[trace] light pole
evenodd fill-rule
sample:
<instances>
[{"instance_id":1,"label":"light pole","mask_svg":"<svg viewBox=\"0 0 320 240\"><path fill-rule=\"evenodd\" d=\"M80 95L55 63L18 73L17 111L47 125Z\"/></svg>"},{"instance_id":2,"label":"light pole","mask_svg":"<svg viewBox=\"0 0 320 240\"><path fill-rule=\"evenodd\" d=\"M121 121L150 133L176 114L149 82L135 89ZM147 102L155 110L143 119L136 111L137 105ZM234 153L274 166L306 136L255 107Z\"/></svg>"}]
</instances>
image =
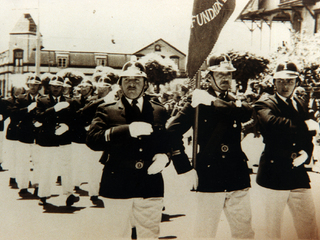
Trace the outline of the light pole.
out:
<instances>
[{"instance_id":1,"label":"light pole","mask_svg":"<svg viewBox=\"0 0 320 240\"><path fill-rule=\"evenodd\" d=\"M40 47L41 43L40 42L40 19L39 8L39 4L40 0L38 0L38 22L36 30L36 51L35 68L35 73L38 77L40 74L41 57Z\"/></svg>"}]
</instances>

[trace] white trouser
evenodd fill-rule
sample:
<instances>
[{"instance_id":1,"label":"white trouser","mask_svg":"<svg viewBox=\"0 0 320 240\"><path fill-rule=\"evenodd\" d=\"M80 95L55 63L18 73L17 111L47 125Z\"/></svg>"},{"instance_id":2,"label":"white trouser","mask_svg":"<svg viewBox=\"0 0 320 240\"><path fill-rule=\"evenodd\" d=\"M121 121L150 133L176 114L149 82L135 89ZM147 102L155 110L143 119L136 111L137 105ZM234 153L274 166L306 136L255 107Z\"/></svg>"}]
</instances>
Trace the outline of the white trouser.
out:
<instances>
[{"instance_id":1,"label":"white trouser","mask_svg":"<svg viewBox=\"0 0 320 240\"><path fill-rule=\"evenodd\" d=\"M263 188L266 207L266 234L268 238L281 238L281 228L282 218L287 204L292 215L295 228L299 239L318 239L318 228L317 230L315 207L313 200L311 189L303 189L303 188L291 190L275 190L271 189Z\"/></svg>"},{"instance_id":2,"label":"white trouser","mask_svg":"<svg viewBox=\"0 0 320 240\"><path fill-rule=\"evenodd\" d=\"M208 192L198 192L197 195L198 202L197 203L197 213L194 232L194 238L214 238L216 234L220 220L222 210L224 210L227 219L231 230L232 238L247 238L249 239L254 238L254 231L252 230L251 219L252 219L250 201L249 188L230 192L218 192L212 193Z\"/></svg>"},{"instance_id":3,"label":"white trouser","mask_svg":"<svg viewBox=\"0 0 320 240\"><path fill-rule=\"evenodd\" d=\"M2 151L3 157L3 161L5 165L5 167L9 169L10 178L16 178L16 156L18 152L17 143L19 141L4 139L3 144L3 153Z\"/></svg>"},{"instance_id":4,"label":"white trouser","mask_svg":"<svg viewBox=\"0 0 320 240\"><path fill-rule=\"evenodd\" d=\"M89 187L89 196L98 196L99 194L100 183L104 166L104 165L99 162L100 158L101 158L102 152L98 151L92 151L90 148L91 152L91 156L88 160L89 178L89 183L88 181Z\"/></svg>"},{"instance_id":5,"label":"white trouser","mask_svg":"<svg viewBox=\"0 0 320 240\"><path fill-rule=\"evenodd\" d=\"M16 180L20 189L24 189L28 188L31 176L30 172L31 162L30 162L32 154L32 148L33 144L25 143L16 140L16 144L18 151L16 151Z\"/></svg>"},{"instance_id":6,"label":"white trouser","mask_svg":"<svg viewBox=\"0 0 320 240\"><path fill-rule=\"evenodd\" d=\"M4 163L3 162L3 147L4 133L3 131L0 131L0 164Z\"/></svg>"},{"instance_id":7,"label":"white trouser","mask_svg":"<svg viewBox=\"0 0 320 240\"><path fill-rule=\"evenodd\" d=\"M102 214L104 220L102 220L103 226L108 234L105 239L131 239L132 227L136 227L137 235L137 239L143 238L158 239L160 232L160 226L162 213L163 203L163 198L158 197L156 198L149 198L145 199L141 198L117 199L103 198L104 203L105 207Z\"/></svg>"},{"instance_id":8,"label":"white trouser","mask_svg":"<svg viewBox=\"0 0 320 240\"><path fill-rule=\"evenodd\" d=\"M61 177L61 182L62 186L63 194L68 196L72 194L73 192L74 187L72 179L73 177L72 156L72 151L71 144L66 144L68 145L62 145L58 147L56 154L55 162L56 168L58 175L56 173L53 177L55 178L52 180L55 180L59 174Z\"/></svg>"},{"instance_id":9,"label":"white trouser","mask_svg":"<svg viewBox=\"0 0 320 240\"><path fill-rule=\"evenodd\" d=\"M89 188L89 196L97 196L99 191L99 186L101 178L103 166L99 161L102 154L102 152L98 151L94 151L89 148L86 144L72 143L72 165L74 170L73 183L74 186L80 186L84 182L88 182Z\"/></svg>"},{"instance_id":10,"label":"white trouser","mask_svg":"<svg viewBox=\"0 0 320 240\"><path fill-rule=\"evenodd\" d=\"M37 158L38 165L39 183L38 195L40 198L45 197L50 197L52 192L51 191L52 186L53 182L52 179L53 169L53 165L58 149L58 147L49 147L41 146L37 145L36 150L35 158Z\"/></svg>"}]
</instances>

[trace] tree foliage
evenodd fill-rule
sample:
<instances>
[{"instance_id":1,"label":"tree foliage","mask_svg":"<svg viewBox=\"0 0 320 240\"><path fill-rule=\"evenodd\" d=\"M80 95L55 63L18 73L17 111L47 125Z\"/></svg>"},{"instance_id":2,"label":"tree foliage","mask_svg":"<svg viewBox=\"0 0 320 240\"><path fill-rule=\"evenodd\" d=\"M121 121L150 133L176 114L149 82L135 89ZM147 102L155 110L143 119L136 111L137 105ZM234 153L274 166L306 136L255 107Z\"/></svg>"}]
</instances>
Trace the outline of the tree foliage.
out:
<instances>
[{"instance_id":1,"label":"tree foliage","mask_svg":"<svg viewBox=\"0 0 320 240\"><path fill-rule=\"evenodd\" d=\"M152 54L148 54L140 59L139 61L144 64L148 78L149 82L153 84L159 88L159 85L162 84L168 83L177 77L178 73L178 68L176 64L170 59L165 57L160 56L159 54L151 53Z\"/></svg>"},{"instance_id":2,"label":"tree foliage","mask_svg":"<svg viewBox=\"0 0 320 240\"><path fill-rule=\"evenodd\" d=\"M247 52L229 51L228 54L230 57L232 61L233 66L237 69L233 74L233 78L236 79L237 83L241 85L241 91L244 92L246 91L249 79L259 79L263 77L264 75L269 73L269 70L268 65L270 61L268 59L261 57L259 57L254 54Z\"/></svg>"}]
</instances>

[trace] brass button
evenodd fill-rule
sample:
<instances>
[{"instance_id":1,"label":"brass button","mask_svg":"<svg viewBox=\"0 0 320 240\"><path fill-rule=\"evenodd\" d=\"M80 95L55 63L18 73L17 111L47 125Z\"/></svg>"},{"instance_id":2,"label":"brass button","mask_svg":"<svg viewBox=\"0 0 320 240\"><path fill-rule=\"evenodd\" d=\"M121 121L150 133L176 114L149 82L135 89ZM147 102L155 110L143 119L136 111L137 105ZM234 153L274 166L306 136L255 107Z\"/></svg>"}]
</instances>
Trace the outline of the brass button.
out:
<instances>
[{"instance_id":1,"label":"brass button","mask_svg":"<svg viewBox=\"0 0 320 240\"><path fill-rule=\"evenodd\" d=\"M222 155L222 158L225 158L225 155Z\"/></svg>"},{"instance_id":2,"label":"brass button","mask_svg":"<svg viewBox=\"0 0 320 240\"><path fill-rule=\"evenodd\" d=\"M144 150L141 148L138 150L141 152Z\"/></svg>"},{"instance_id":3,"label":"brass button","mask_svg":"<svg viewBox=\"0 0 320 240\"><path fill-rule=\"evenodd\" d=\"M142 169L144 165L145 164L141 161L137 161L139 162L136 162L135 167L137 169Z\"/></svg>"},{"instance_id":4,"label":"brass button","mask_svg":"<svg viewBox=\"0 0 320 240\"><path fill-rule=\"evenodd\" d=\"M208 169L210 166L211 165L207 165Z\"/></svg>"},{"instance_id":5,"label":"brass button","mask_svg":"<svg viewBox=\"0 0 320 240\"><path fill-rule=\"evenodd\" d=\"M269 161L272 163L274 163L274 160Z\"/></svg>"},{"instance_id":6,"label":"brass button","mask_svg":"<svg viewBox=\"0 0 320 240\"><path fill-rule=\"evenodd\" d=\"M291 158L293 159L297 158L298 154L297 156L297 152L296 154L295 152L291 154Z\"/></svg>"},{"instance_id":7,"label":"brass button","mask_svg":"<svg viewBox=\"0 0 320 240\"><path fill-rule=\"evenodd\" d=\"M222 145L221 147L221 151L224 152L228 152L229 151L229 147L226 145Z\"/></svg>"}]
</instances>

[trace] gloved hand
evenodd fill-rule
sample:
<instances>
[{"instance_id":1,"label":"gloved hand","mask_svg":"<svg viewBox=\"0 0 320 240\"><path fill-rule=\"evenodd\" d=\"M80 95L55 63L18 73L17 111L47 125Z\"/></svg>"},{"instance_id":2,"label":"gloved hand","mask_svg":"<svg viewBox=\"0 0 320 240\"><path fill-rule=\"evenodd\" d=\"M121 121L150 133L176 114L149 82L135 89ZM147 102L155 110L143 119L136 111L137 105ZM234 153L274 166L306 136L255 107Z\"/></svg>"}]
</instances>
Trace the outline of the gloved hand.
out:
<instances>
[{"instance_id":1,"label":"gloved hand","mask_svg":"<svg viewBox=\"0 0 320 240\"><path fill-rule=\"evenodd\" d=\"M299 156L293 160L293 163L292 163L294 167L297 167L301 165L307 160L308 156L308 155L304 150L300 150L302 151L299 151L300 156Z\"/></svg>"},{"instance_id":2,"label":"gloved hand","mask_svg":"<svg viewBox=\"0 0 320 240\"><path fill-rule=\"evenodd\" d=\"M111 103L115 101L117 94L120 89L120 86L118 84L114 84L113 86L112 84L112 89L104 98L104 102L107 103Z\"/></svg>"},{"instance_id":3,"label":"gloved hand","mask_svg":"<svg viewBox=\"0 0 320 240\"><path fill-rule=\"evenodd\" d=\"M183 181L186 185L187 189L194 190L196 190L198 186L198 177L197 173L195 169L193 169L185 173L180 175L180 176L183 180Z\"/></svg>"},{"instance_id":4,"label":"gloved hand","mask_svg":"<svg viewBox=\"0 0 320 240\"><path fill-rule=\"evenodd\" d=\"M38 128L39 127L43 125L43 124L37 121L34 123L34 126Z\"/></svg>"},{"instance_id":5,"label":"gloved hand","mask_svg":"<svg viewBox=\"0 0 320 240\"><path fill-rule=\"evenodd\" d=\"M307 126L309 131L316 131L317 134L319 131L319 123L311 119L309 119L305 121L305 122Z\"/></svg>"},{"instance_id":6,"label":"gloved hand","mask_svg":"<svg viewBox=\"0 0 320 240\"><path fill-rule=\"evenodd\" d=\"M55 131L55 135L58 135L59 136L68 131L69 129L68 125L67 125L64 123L60 123L58 127L57 127Z\"/></svg>"},{"instance_id":7,"label":"gloved hand","mask_svg":"<svg viewBox=\"0 0 320 240\"><path fill-rule=\"evenodd\" d=\"M130 135L135 138L142 135L150 135L153 131L152 125L150 123L142 122L132 122L129 126Z\"/></svg>"},{"instance_id":8,"label":"gloved hand","mask_svg":"<svg viewBox=\"0 0 320 240\"><path fill-rule=\"evenodd\" d=\"M169 161L168 156L166 154L162 153L157 153L159 154L155 154L152 160L153 160L153 162L149 167L147 171L148 175L151 175L156 174L162 171L166 166Z\"/></svg>"},{"instance_id":9,"label":"gloved hand","mask_svg":"<svg viewBox=\"0 0 320 240\"><path fill-rule=\"evenodd\" d=\"M205 90L195 89L192 94L192 101L191 105L194 109L195 108L200 104L206 105L208 106L212 105L210 104L215 101L216 97L215 97L211 95L206 91Z\"/></svg>"},{"instance_id":10,"label":"gloved hand","mask_svg":"<svg viewBox=\"0 0 320 240\"><path fill-rule=\"evenodd\" d=\"M29 112L33 110L34 110L37 105L37 102L33 102L27 107L28 111Z\"/></svg>"},{"instance_id":11,"label":"gloved hand","mask_svg":"<svg viewBox=\"0 0 320 240\"><path fill-rule=\"evenodd\" d=\"M61 111L61 110L66 108L69 107L70 103L69 105L69 102L64 101L62 102L57 102L59 103L55 104L54 109L56 112Z\"/></svg>"}]
</instances>

